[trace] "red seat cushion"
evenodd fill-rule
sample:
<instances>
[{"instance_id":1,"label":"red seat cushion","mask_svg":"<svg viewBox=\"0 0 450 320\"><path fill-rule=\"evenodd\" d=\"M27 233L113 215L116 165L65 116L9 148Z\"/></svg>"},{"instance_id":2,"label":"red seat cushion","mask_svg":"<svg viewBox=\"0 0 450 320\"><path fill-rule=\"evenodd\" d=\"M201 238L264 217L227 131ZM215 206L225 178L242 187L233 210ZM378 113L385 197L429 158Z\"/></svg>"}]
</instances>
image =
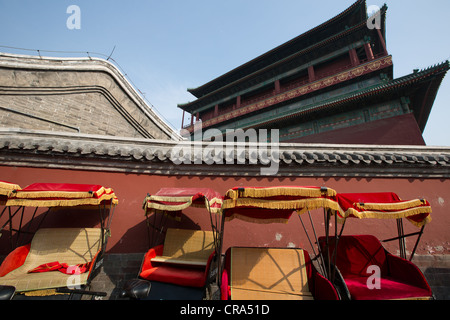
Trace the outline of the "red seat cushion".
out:
<instances>
[{"instance_id":1,"label":"red seat cushion","mask_svg":"<svg viewBox=\"0 0 450 320\"><path fill-rule=\"evenodd\" d=\"M206 268L204 267L196 266L178 265L167 263L158 263L152 262L152 258L158 255L162 255L164 246L160 245L149 250L145 256L140 275L141 278L151 281L156 281L170 283L182 286L197 287L203 287L205 284L207 275L205 270L208 270L213 254L210 255Z\"/></svg>"},{"instance_id":2,"label":"red seat cushion","mask_svg":"<svg viewBox=\"0 0 450 320\"><path fill-rule=\"evenodd\" d=\"M428 298L432 296L431 290L425 279L420 271L415 265L408 261L392 255L385 251L379 240L375 237L371 235L355 235L353 236L343 236L339 239L338 246L336 264L340 271L344 279L352 299L357 300L403 299L414 298ZM368 269L371 266L378 266L380 269L379 280L379 289L367 285L367 281L374 273ZM334 238L330 238L330 255L334 252L335 247ZM324 248L324 237L318 240Z\"/></svg>"},{"instance_id":3,"label":"red seat cushion","mask_svg":"<svg viewBox=\"0 0 450 320\"><path fill-rule=\"evenodd\" d=\"M337 258L336 264L344 277L348 275L369 276L372 274L367 272L367 268L372 265L378 265L381 269L381 275L387 274L386 254L378 239L371 235L360 235L358 236L342 236L339 240ZM333 239L330 243L331 247L329 251L333 252L335 247Z\"/></svg>"},{"instance_id":4,"label":"red seat cushion","mask_svg":"<svg viewBox=\"0 0 450 320\"><path fill-rule=\"evenodd\" d=\"M389 277L380 278L380 288L369 289L367 282L368 277L352 277L348 278L345 278L345 282L351 294L352 300L377 300L404 299L413 298L430 297L430 293L428 290L397 281Z\"/></svg>"},{"instance_id":5,"label":"red seat cushion","mask_svg":"<svg viewBox=\"0 0 450 320\"><path fill-rule=\"evenodd\" d=\"M0 277L4 276L15 269L23 265L27 257L30 250L31 244L28 244L17 248L10 253L9 253L0 266Z\"/></svg>"},{"instance_id":6,"label":"red seat cushion","mask_svg":"<svg viewBox=\"0 0 450 320\"><path fill-rule=\"evenodd\" d=\"M203 287L205 283L205 270L202 268L183 268L167 265L162 265L156 266L150 269L144 270L141 272L140 277L151 281L155 281L171 283L176 284L183 286L198 287Z\"/></svg>"}]
</instances>

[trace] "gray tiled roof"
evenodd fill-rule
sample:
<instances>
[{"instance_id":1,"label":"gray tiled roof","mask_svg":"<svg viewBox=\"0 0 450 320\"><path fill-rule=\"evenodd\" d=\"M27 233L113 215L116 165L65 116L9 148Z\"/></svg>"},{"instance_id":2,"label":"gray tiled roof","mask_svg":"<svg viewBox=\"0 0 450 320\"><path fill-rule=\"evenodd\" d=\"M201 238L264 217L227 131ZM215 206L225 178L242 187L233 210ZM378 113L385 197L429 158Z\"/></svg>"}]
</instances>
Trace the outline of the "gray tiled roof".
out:
<instances>
[{"instance_id":1,"label":"gray tiled roof","mask_svg":"<svg viewBox=\"0 0 450 320\"><path fill-rule=\"evenodd\" d=\"M224 175L223 164L218 164L218 160L242 159L251 164L245 166L241 165L238 171L234 170L234 174L251 173L255 166L267 165L258 153L258 144L246 144L244 149L235 144L232 148L218 148L218 153L214 155L214 165L196 164L192 157L192 163L174 167L170 152L176 147L191 148L190 142L183 142L128 138L35 131L27 131L19 129L0 129L0 163L15 161L23 162L25 158L30 159L30 155L36 158L49 156L56 165L62 158L66 163L81 159L114 162L113 167L118 166L125 171L128 166L132 165L134 169L141 167L148 169L157 165L161 173L170 174L197 173L206 172L210 174ZM450 147L408 146L344 145L318 144L289 144L279 144L277 153L273 154L273 160L279 164L281 175L382 175L422 175L438 177L450 176Z\"/></svg>"}]
</instances>

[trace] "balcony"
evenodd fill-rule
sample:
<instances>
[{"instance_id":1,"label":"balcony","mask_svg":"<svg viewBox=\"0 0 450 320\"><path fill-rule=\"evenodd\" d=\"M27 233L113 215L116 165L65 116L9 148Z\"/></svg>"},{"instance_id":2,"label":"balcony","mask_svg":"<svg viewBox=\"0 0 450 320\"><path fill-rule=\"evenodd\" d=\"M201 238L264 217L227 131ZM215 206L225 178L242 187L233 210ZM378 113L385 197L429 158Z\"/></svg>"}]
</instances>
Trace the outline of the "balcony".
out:
<instances>
[{"instance_id":1,"label":"balcony","mask_svg":"<svg viewBox=\"0 0 450 320\"><path fill-rule=\"evenodd\" d=\"M318 70L315 75L314 82L307 79L295 80L281 85L278 92L274 89L253 96L247 99L243 98L238 109L237 103L228 105L226 109L219 110L216 115L214 109L206 113L199 116L203 123L203 128L208 127L224 121L232 119L266 107L271 105L297 97L306 93L318 90L320 88L327 87L336 82L340 82L343 75L346 75L345 80L359 76L363 73L368 73L384 67L388 64L392 64L391 58L383 53L378 53L373 60L362 61L359 65L355 66L348 64L338 66L328 69ZM183 126L183 129L192 130L193 124ZM361 66L365 70L361 72ZM329 79L334 79L330 83ZM355 71L352 75L352 70Z\"/></svg>"}]
</instances>

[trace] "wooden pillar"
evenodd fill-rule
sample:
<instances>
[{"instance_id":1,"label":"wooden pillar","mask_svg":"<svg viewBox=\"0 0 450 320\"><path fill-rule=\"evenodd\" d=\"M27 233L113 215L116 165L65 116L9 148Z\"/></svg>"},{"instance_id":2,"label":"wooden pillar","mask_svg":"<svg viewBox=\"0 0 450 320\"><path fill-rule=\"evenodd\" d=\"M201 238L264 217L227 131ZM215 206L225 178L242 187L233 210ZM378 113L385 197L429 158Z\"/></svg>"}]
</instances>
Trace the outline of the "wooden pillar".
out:
<instances>
[{"instance_id":1,"label":"wooden pillar","mask_svg":"<svg viewBox=\"0 0 450 320\"><path fill-rule=\"evenodd\" d=\"M241 96L239 96L241 95L237 96L236 101L236 107L238 110L241 106Z\"/></svg>"},{"instance_id":2,"label":"wooden pillar","mask_svg":"<svg viewBox=\"0 0 450 320\"><path fill-rule=\"evenodd\" d=\"M385 41L381 33L381 30L377 28L377 32L383 49L384 53L384 55L388 55L388 54Z\"/></svg>"},{"instance_id":3,"label":"wooden pillar","mask_svg":"<svg viewBox=\"0 0 450 320\"><path fill-rule=\"evenodd\" d=\"M182 128L184 127L185 110L183 110L182 119L181 129Z\"/></svg>"},{"instance_id":4,"label":"wooden pillar","mask_svg":"<svg viewBox=\"0 0 450 320\"><path fill-rule=\"evenodd\" d=\"M191 127L194 123L194 114L191 114L191 125L190 123Z\"/></svg>"},{"instance_id":5,"label":"wooden pillar","mask_svg":"<svg viewBox=\"0 0 450 320\"><path fill-rule=\"evenodd\" d=\"M357 49L353 48L349 50L349 53L352 66L356 66L359 65L359 59L357 55L356 50Z\"/></svg>"},{"instance_id":6,"label":"wooden pillar","mask_svg":"<svg viewBox=\"0 0 450 320\"><path fill-rule=\"evenodd\" d=\"M374 55L370 43L365 43L364 46L365 51L368 61L370 61L374 59Z\"/></svg>"},{"instance_id":7,"label":"wooden pillar","mask_svg":"<svg viewBox=\"0 0 450 320\"><path fill-rule=\"evenodd\" d=\"M217 103L215 106L214 113L215 118L217 115L218 117L219 112L218 109L219 107Z\"/></svg>"},{"instance_id":8,"label":"wooden pillar","mask_svg":"<svg viewBox=\"0 0 450 320\"><path fill-rule=\"evenodd\" d=\"M308 69L309 82L311 82L315 81L315 75L314 68L313 66L309 66Z\"/></svg>"},{"instance_id":9,"label":"wooden pillar","mask_svg":"<svg viewBox=\"0 0 450 320\"><path fill-rule=\"evenodd\" d=\"M280 81L278 80L276 80L274 84L275 84L275 94L276 94L280 93L281 89L280 91Z\"/></svg>"}]
</instances>

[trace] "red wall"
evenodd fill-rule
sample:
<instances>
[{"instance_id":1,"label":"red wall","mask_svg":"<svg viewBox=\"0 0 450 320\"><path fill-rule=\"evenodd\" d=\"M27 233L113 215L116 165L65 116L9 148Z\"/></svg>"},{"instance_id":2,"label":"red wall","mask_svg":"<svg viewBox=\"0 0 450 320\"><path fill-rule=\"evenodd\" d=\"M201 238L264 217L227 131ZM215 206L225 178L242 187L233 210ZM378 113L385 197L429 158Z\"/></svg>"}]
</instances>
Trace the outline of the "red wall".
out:
<instances>
[{"instance_id":1,"label":"red wall","mask_svg":"<svg viewBox=\"0 0 450 320\"><path fill-rule=\"evenodd\" d=\"M388 179L354 178L287 178L187 177L118 173L15 167L0 167L0 179L16 183L23 187L34 182L58 182L98 184L113 188L119 200L111 225L112 233L107 250L111 253L121 253L144 252L148 249L148 237L142 204L147 193L156 193L160 187L210 187L224 194L230 187L241 186L312 185L330 187L339 192L363 192L394 191L403 199L424 198L430 202L433 210L432 221L425 229L418 252L423 254L432 253L450 253L450 245L448 205L450 203L450 181L435 179ZM292 245L310 250L298 217L294 214L287 224L277 224L259 225L235 220L225 223L224 249L231 245L280 246ZM396 236L396 222L391 220L377 221L352 219L347 222L344 234L371 233L382 239ZM68 214L54 214L47 217L45 226L73 225L80 226L85 223L92 225L98 222L97 215ZM209 215L200 209L190 209L180 224L172 221L172 226L209 228ZM323 211L314 211L313 216L316 232L323 235ZM10 249L6 231L0 239L1 250L0 254L4 254ZM405 222L405 233L419 230L409 223ZM387 248L395 253L397 243L393 243ZM407 240L407 249L412 250L413 240ZM308 215L302 215L304 222L309 226ZM0 221L3 226L5 216ZM334 221L330 227L334 228Z\"/></svg>"},{"instance_id":2,"label":"red wall","mask_svg":"<svg viewBox=\"0 0 450 320\"><path fill-rule=\"evenodd\" d=\"M389 118L368 122L362 124L307 136L287 141L287 142L308 143L352 144L356 144L399 145L425 145L422 134L412 113Z\"/></svg>"}]
</instances>

